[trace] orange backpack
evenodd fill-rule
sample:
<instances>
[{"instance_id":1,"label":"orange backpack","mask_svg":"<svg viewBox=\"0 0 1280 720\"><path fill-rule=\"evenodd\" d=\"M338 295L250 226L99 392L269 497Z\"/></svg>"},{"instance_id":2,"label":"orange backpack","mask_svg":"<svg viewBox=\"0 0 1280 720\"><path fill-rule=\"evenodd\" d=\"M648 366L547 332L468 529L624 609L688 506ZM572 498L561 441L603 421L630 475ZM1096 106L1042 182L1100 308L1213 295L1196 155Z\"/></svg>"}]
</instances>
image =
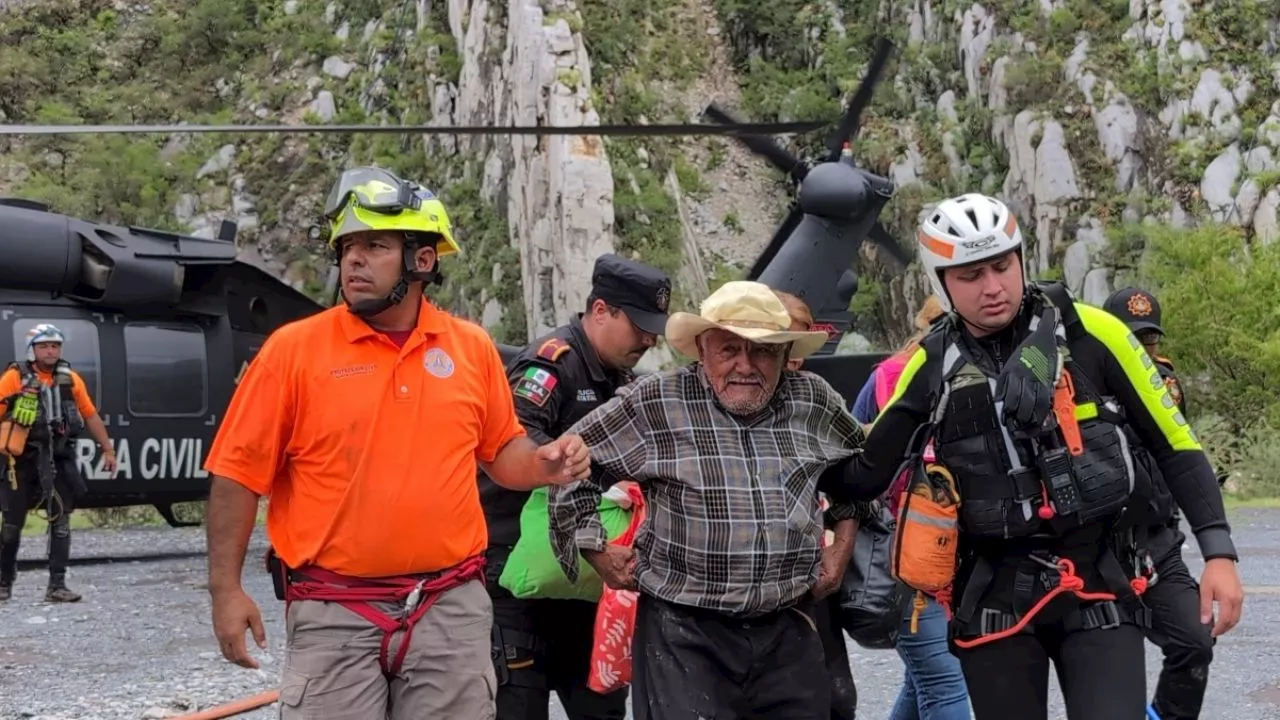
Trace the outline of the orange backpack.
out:
<instances>
[{"instance_id":1,"label":"orange backpack","mask_svg":"<svg viewBox=\"0 0 1280 720\"><path fill-rule=\"evenodd\" d=\"M956 569L959 535L958 527L960 498L954 477L942 464L924 462L923 450L932 434L933 424L926 424L917 429L910 443L907 457L899 472L908 474L906 486L901 495L891 557L892 573L899 580L916 591L911 630L915 633L919 612L925 608L925 593L935 595L949 591Z\"/></svg>"}]
</instances>

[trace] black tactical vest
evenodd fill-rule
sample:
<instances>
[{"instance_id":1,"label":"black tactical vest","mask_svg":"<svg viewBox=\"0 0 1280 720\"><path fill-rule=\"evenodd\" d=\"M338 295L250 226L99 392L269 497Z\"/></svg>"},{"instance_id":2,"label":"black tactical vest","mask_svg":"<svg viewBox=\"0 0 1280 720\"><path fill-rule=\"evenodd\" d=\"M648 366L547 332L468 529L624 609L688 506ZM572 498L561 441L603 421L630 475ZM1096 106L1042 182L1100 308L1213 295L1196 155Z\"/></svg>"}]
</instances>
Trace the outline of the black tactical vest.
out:
<instances>
[{"instance_id":1,"label":"black tactical vest","mask_svg":"<svg viewBox=\"0 0 1280 720\"><path fill-rule=\"evenodd\" d=\"M965 347L956 328L944 322L922 342L930 358L941 358L936 374L938 404L935 417L935 452L939 461L951 470L961 490L960 517L962 533L981 538L1023 538L1035 535L1058 535L1094 521L1114 519L1126 508L1137 483L1130 440L1116 402L1099 396L1081 370L1068 357L1064 365L1074 385L1075 416L1080 430L1082 453L1072 454L1059 427L1039 439L1016 438L1002 425L994 397L997 374L983 370ZM1047 296L1059 309L1060 323L1066 327L1067 347L1084 332L1070 299L1059 285L1063 299L1055 298L1056 291L1033 293L1032 298ZM1076 511L1069 513L1054 512L1050 518L1040 516L1050 504L1050 488L1064 488L1078 499Z\"/></svg>"},{"instance_id":2,"label":"black tactical vest","mask_svg":"<svg viewBox=\"0 0 1280 720\"><path fill-rule=\"evenodd\" d=\"M45 386L29 363L10 363L9 368L16 370L19 374L23 388L36 388L39 392L38 412L36 421L29 433L27 445L31 447L51 442L55 451L64 454L70 449L71 441L85 431L85 421L76 404L73 392L73 384L70 365L64 360L59 360L53 371L54 382L52 386Z\"/></svg>"}]
</instances>

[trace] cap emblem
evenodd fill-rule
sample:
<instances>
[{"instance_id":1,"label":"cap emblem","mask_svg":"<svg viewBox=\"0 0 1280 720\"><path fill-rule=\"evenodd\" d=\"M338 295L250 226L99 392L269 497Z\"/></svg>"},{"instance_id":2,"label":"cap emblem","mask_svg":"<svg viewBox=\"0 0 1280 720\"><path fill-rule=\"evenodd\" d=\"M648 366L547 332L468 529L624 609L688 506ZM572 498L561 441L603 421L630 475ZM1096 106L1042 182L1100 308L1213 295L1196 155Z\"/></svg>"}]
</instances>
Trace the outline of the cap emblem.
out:
<instances>
[{"instance_id":1,"label":"cap emblem","mask_svg":"<svg viewBox=\"0 0 1280 720\"><path fill-rule=\"evenodd\" d=\"M1153 308L1149 298L1145 294L1138 293L1129 298L1127 304L1127 308L1134 317L1145 317L1152 314Z\"/></svg>"},{"instance_id":2,"label":"cap emblem","mask_svg":"<svg viewBox=\"0 0 1280 720\"><path fill-rule=\"evenodd\" d=\"M666 312L668 308L670 296L670 290L664 286L658 289L655 298L656 305L661 312Z\"/></svg>"}]
</instances>

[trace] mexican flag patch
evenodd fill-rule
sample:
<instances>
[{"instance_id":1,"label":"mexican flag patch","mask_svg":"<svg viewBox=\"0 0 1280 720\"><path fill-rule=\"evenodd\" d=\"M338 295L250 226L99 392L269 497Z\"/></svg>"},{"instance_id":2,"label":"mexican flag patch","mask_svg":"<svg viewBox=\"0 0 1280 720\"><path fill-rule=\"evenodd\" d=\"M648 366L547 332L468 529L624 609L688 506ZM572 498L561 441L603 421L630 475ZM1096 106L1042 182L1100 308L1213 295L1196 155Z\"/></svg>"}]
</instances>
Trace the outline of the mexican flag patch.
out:
<instances>
[{"instance_id":1,"label":"mexican flag patch","mask_svg":"<svg viewBox=\"0 0 1280 720\"><path fill-rule=\"evenodd\" d=\"M542 407L550 397L551 392L558 383L557 377L543 368L529 367L520 378L512 391L515 396L524 398L537 406Z\"/></svg>"}]
</instances>

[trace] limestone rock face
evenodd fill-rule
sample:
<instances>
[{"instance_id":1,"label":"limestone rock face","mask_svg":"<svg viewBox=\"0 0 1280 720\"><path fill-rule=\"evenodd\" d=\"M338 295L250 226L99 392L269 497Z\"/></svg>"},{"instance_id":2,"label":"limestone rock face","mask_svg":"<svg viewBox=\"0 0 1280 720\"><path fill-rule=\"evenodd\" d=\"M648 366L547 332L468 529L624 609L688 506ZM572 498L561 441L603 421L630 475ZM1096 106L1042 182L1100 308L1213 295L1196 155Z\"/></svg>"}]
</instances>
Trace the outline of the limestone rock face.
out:
<instances>
[{"instance_id":1,"label":"limestone rock face","mask_svg":"<svg viewBox=\"0 0 1280 720\"><path fill-rule=\"evenodd\" d=\"M979 2L958 5L950 17L939 16L928 1L898 3L892 13L907 29L910 82L897 82L899 98L927 99L932 111L894 111L895 154L875 169L898 183L896 202L912 211L892 213L893 234L906 241L913 236L914 208L963 192L986 192L1006 201L1018 217L1026 244L1027 273L1033 277L1062 278L1079 299L1099 304L1133 268L1110 266L1108 233L1123 223L1156 223L1185 228L1207 220L1236 224L1257 242L1273 242L1279 237L1280 61L1274 60L1280 7L1259 5L1250 11L1257 17L1240 18L1250 33L1234 51L1221 43L1223 3L1182 0L1135 0L1087 14L1083 6L1051 0L1022 4ZM928 286L915 264L904 275L894 267L872 269L882 296L870 335L885 345L903 337ZM912 141L922 133L932 137L926 144Z\"/></svg>"},{"instance_id":2,"label":"limestone rock face","mask_svg":"<svg viewBox=\"0 0 1280 720\"><path fill-rule=\"evenodd\" d=\"M573 0L374 0L364 3L286 1L259 13L276 34L250 58L180 90L237 122L581 127L580 135L425 135L418 138L172 134L155 153L163 183L134 183L161 193L160 216L190 233L212 237L224 219L238 224L241 256L317 297L332 291L331 252L308 237L329 184L341 166L376 162L397 165L450 197L463 253L446 288L450 310L513 336L534 337L581 311L596 256L621 249L672 271L676 309L692 308L718 283L750 266L784 214L789 187L769 166L730 138L600 138L590 128L614 116L623 95L643 96L627 123L697 122L712 101L751 121L810 119L850 94L863 73L865 5L849 0L805 2L783 23L796 39L784 48L740 13L722 14L713 0L629 0L580 6ZM1098 302L1128 271L1106 240L1123 222L1186 227L1211 219L1234 224L1255 242L1274 242L1280 234L1280 12L1275 3L1163 0L1093 3L905 0L880 6L874 22L905 30L894 76L878 90L852 151L859 165L892 179L897 189L883 220L903 246L912 246L919 212L949 195L979 191L1004 198L1020 221L1029 276L1062 278L1079 297ZM897 344L929 288L915 263L904 271L868 248L858 260L863 286L878 294L874 312L862 313L857 331L879 347ZM0 191L24 192L25 178L68 160L51 147L27 153L18 138L0 157ZM174 13L176 0L111 3L123 29L144 13ZM811 159L821 139L786 137L780 141ZM0 122L31 122L17 105L0 111ZM632 22L622 44L602 22ZM108 48L111 63L138 48ZM0 2L10 12L37 2ZM665 71L698 55L681 73ZM660 50L645 61L642 46Z\"/></svg>"},{"instance_id":3,"label":"limestone rock face","mask_svg":"<svg viewBox=\"0 0 1280 720\"><path fill-rule=\"evenodd\" d=\"M467 154L477 159L482 196L505 211L511 245L519 251L519 273L522 280L526 330L531 338L565 322L582 309L589 291L592 266L597 255L613 251L613 178L602 138L592 135L523 135L497 139L474 136L442 141L443 136L431 136L430 152ZM510 0L495 5L487 0L450 0L449 25L460 50L462 67L458 84L437 83L432 94L433 124L584 126L599 125L599 116L588 108L591 68L581 34L572 29L568 20L578 14L571 2L540 3L535 0ZM490 305L486 309L486 325L503 311ZM503 16L505 27L491 19Z\"/></svg>"}]
</instances>

